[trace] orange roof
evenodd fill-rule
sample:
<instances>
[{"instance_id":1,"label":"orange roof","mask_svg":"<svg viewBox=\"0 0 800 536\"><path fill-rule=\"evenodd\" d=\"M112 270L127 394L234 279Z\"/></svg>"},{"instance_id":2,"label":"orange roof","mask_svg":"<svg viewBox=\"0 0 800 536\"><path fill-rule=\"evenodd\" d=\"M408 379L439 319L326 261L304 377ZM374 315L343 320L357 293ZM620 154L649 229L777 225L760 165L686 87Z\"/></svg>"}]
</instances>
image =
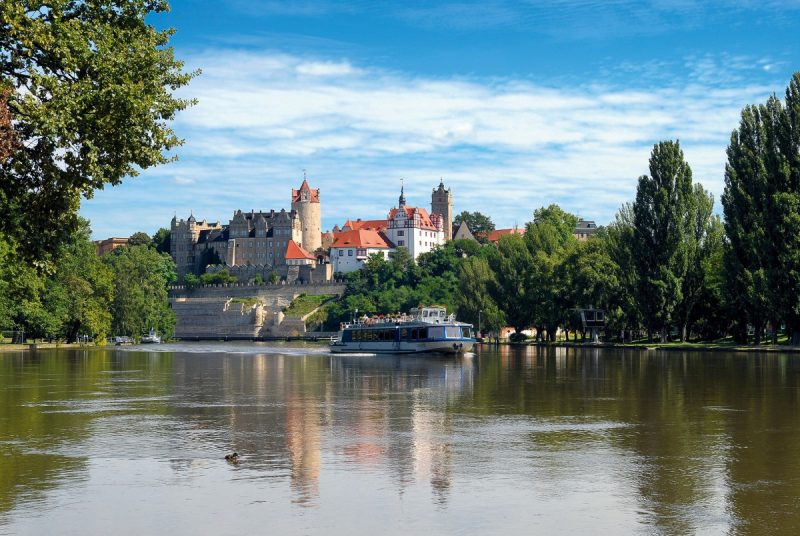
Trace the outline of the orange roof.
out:
<instances>
[{"instance_id":1,"label":"orange roof","mask_svg":"<svg viewBox=\"0 0 800 536\"><path fill-rule=\"evenodd\" d=\"M338 234L332 247L349 247L360 248L389 249L392 247L380 232L372 229L362 229L343 232Z\"/></svg>"},{"instance_id":2,"label":"orange roof","mask_svg":"<svg viewBox=\"0 0 800 536\"><path fill-rule=\"evenodd\" d=\"M294 242L293 240L289 240L287 246L285 255L285 259L306 259L315 260L315 257Z\"/></svg>"},{"instance_id":3,"label":"orange roof","mask_svg":"<svg viewBox=\"0 0 800 536\"><path fill-rule=\"evenodd\" d=\"M301 200L301 192L308 192L309 196L310 202L315 203L319 203L319 189L311 189L305 177L299 190L292 189L292 202L297 202Z\"/></svg>"},{"instance_id":4,"label":"orange roof","mask_svg":"<svg viewBox=\"0 0 800 536\"><path fill-rule=\"evenodd\" d=\"M424 208L413 207L407 206L403 206L402 209L405 210L406 217L411 220L415 220L415 214L419 221L421 228L432 230L437 230L437 228ZM400 209L396 208L392 208L387 219L393 220Z\"/></svg>"},{"instance_id":5,"label":"orange roof","mask_svg":"<svg viewBox=\"0 0 800 536\"><path fill-rule=\"evenodd\" d=\"M485 236L489 242L497 242L501 236L508 235L516 233L522 235L525 233L524 229L515 228L511 229L497 229L489 233Z\"/></svg>"},{"instance_id":6,"label":"orange roof","mask_svg":"<svg viewBox=\"0 0 800 536\"><path fill-rule=\"evenodd\" d=\"M382 231L388 228L388 223L386 219L378 220L361 220L360 218L356 220L347 220L341 228L349 227L352 230L371 229L373 230Z\"/></svg>"}]
</instances>

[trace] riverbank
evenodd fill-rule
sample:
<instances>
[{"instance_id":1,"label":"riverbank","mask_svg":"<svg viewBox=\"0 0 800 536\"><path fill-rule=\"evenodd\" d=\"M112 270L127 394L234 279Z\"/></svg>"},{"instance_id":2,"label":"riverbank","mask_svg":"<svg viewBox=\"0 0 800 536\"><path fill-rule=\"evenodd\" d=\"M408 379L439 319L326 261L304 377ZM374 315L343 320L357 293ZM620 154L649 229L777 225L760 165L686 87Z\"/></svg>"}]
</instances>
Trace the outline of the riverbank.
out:
<instances>
[{"instance_id":1,"label":"riverbank","mask_svg":"<svg viewBox=\"0 0 800 536\"><path fill-rule=\"evenodd\" d=\"M668 343L613 343L570 342L560 341L558 342L540 342L500 343L509 345L578 348L630 349L645 351L679 351L683 352L690 351L717 352L772 353L800 353L800 346L766 344L762 345L740 345L733 343L682 343L678 342ZM489 343L482 343L488 345Z\"/></svg>"},{"instance_id":2,"label":"riverbank","mask_svg":"<svg viewBox=\"0 0 800 536\"><path fill-rule=\"evenodd\" d=\"M85 348L98 346L93 343L73 343L52 342L48 343L37 343L15 344L0 344L0 353L5 352L15 352L27 350L44 349L50 349Z\"/></svg>"}]
</instances>

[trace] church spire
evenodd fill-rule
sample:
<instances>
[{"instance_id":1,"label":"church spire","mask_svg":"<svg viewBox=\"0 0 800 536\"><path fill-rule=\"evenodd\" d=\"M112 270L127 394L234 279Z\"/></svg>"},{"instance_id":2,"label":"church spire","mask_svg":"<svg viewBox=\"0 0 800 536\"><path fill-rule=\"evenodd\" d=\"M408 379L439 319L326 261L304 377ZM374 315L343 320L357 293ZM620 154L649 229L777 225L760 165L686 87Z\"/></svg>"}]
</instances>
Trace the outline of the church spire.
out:
<instances>
[{"instance_id":1,"label":"church spire","mask_svg":"<svg viewBox=\"0 0 800 536\"><path fill-rule=\"evenodd\" d=\"M399 207L404 207L406 204L406 200L404 196L403 180L401 177L401 193L399 199Z\"/></svg>"}]
</instances>

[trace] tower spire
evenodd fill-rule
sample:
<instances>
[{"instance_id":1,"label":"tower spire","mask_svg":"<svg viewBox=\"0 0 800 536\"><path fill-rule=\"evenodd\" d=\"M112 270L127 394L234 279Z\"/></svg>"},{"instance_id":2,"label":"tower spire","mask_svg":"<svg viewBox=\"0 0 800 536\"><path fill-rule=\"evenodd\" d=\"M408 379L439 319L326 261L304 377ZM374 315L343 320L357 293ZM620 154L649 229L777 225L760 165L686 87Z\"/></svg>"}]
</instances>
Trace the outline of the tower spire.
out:
<instances>
[{"instance_id":1,"label":"tower spire","mask_svg":"<svg viewBox=\"0 0 800 536\"><path fill-rule=\"evenodd\" d=\"M406 200L404 196L404 191L403 178L401 178L401 193L399 199L399 207L404 207L406 204Z\"/></svg>"}]
</instances>

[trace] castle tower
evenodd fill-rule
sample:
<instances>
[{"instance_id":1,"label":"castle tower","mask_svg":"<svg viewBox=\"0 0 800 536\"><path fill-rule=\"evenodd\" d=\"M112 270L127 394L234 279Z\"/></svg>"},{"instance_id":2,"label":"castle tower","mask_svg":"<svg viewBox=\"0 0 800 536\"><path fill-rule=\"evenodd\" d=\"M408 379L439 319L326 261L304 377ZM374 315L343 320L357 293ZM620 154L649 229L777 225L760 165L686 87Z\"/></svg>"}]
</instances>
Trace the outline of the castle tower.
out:
<instances>
[{"instance_id":1,"label":"castle tower","mask_svg":"<svg viewBox=\"0 0 800 536\"><path fill-rule=\"evenodd\" d=\"M308 184L307 180L304 172L304 179L300 188L292 191L291 209L296 211L302 227L302 240L301 247L307 251L312 253L319 248L321 248L321 207L319 195L319 189L311 189Z\"/></svg>"},{"instance_id":2,"label":"castle tower","mask_svg":"<svg viewBox=\"0 0 800 536\"><path fill-rule=\"evenodd\" d=\"M451 240L453 235L452 227L453 215L452 194L450 189L446 189L441 179L438 188L434 189L432 193L431 210L431 214L439 214L442 218L444 237L445 240Z\"/></svg>"}]
</instances>

